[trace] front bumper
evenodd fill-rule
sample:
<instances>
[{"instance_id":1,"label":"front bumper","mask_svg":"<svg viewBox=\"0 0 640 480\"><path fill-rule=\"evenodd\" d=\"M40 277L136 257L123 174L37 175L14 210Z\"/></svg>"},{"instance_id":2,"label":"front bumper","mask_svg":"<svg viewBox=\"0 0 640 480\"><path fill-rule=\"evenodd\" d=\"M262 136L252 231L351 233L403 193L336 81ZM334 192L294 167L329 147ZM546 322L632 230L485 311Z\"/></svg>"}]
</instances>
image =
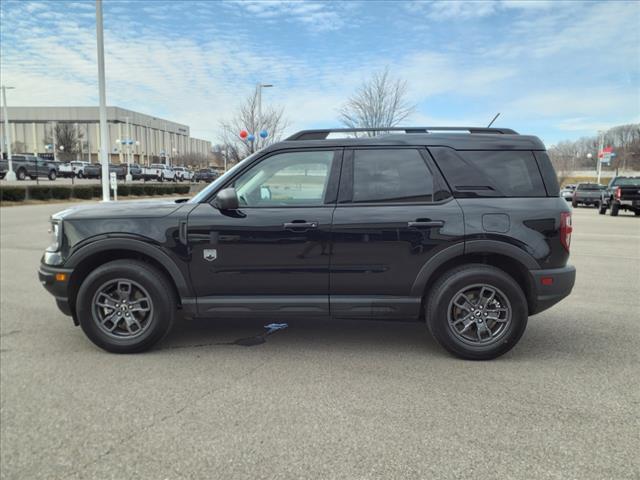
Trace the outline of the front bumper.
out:
<instances>
[{"instance_id":1,"label":"front bumper","mask_svg":"<svg viewBox=\"0 0 640 480\"><path fill-rule=\"evenodd\" d=\"M532 303L529 314L533 315L541 312L556 304L570 294L575 282L576 271L575 267L569 265L561 268L544 270L530 270L530 273L534 288L535 295Z\"/></svg>"},{"instance_id":2,"label":"front bumper","mask_svg":"<svg viewBox=\"0 0 640 480\"><path fill-rule=\"evenodd\" d=\"M47 291L53 295L56 301L57 306L65 315L72 316L72 311L68 296L68 292L69 280L72 273L72 269L67 269L41 264L38 271L38 276L41 283Z\"/></svg>"}]
</instances>

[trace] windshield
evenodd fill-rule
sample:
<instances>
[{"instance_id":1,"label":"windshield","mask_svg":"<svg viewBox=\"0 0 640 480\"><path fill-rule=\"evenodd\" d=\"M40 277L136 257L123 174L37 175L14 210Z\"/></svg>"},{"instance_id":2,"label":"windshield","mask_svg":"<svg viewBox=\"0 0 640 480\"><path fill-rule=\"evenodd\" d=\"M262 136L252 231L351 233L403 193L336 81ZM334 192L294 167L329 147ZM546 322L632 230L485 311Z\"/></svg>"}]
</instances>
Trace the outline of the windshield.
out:
<instances>
[{"instance_id":1,"label":"windshield","mask_svg":"<svg viewBox=\"0 0 640 480\"><path fill-rule=\"evenodd\" d=\"M640 177L636 177L638 178L618 178L613 181L612 186L640 186Z\"/></svg>"},{"instance_id":2,"label":"windshield","mask_svg":"<svg viewBox=\"0 0 640 480\"><path fill-rule=\"evenodd\" d=\"M218 189L220 185L224 184L229 177L242 168L249 162L253 160L261 151L254 153L238 163L222 175L220 176L209 185L192 198L188 203L199 203L203 201L214 191Z\"/></svg>"}]
</instances>

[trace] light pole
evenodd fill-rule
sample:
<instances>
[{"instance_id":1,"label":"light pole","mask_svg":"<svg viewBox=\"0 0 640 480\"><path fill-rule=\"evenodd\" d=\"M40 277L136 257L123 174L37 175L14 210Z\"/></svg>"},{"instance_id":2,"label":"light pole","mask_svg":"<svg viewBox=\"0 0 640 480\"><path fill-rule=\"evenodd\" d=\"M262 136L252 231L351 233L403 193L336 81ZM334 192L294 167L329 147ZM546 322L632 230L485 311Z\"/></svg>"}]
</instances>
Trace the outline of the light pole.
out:
<instances>
[{"instance_id":1,"label":"light pole","mask_svg":"<svg viewBox=\"0 0 640 480\"><path fill-rule=\"evenodd\" d=\"M107 122L106 99L105 69L104 54L103 24L102 5L102 0L96 0L96 22L97 44L98 73L99 79L99 114L100 136L100 159L102 166L102 185L103 201L108 202L110 199L108 158L109 152L109 144Z\"/></svg>"},{"instance_id":2,"label":"light pole","mask_svg":"<svg viewBox=\"0 0 640 480\"><path fill-rule=\"evenodd\" d=\"M11 143L12 141L10 132L9 127L8 115L7 111L6 90L9 89L13 89L16 87L8 87L3 85L1 87L2 91L2 95L4 114L5 135L4 138L6 142L6 147L8 163L8 170L4 178L8 181L15 181L17 180L14 170L13 172L12 158Z\"/></svg>"},{"instance_id":3,"label":"light pole","mask_svg":"<svg viewBox=\"0 0 640 480\"><path fill-rule=\"evenodd\" d=\"M259 132L262 128L262 88L272 88L274 84L266 84L258 83L256 87L257 91L257 120L257 124L254 129L254 133Z\"/></svg>"},{"instance_id":4,"label":"light pole","mask_svg":"<svg viewBox=\"0 0 640 480\"><path fill-rule=\"evenodd\" d=\"M127 147L127 173L125 177L125 181L130 182L133 180L130 172L131 168L131 147L132 143L131 136L131 132L129 120L129 116L126 117L126 121L127 141L126 139Z\"/></svg>"}]
</instances>

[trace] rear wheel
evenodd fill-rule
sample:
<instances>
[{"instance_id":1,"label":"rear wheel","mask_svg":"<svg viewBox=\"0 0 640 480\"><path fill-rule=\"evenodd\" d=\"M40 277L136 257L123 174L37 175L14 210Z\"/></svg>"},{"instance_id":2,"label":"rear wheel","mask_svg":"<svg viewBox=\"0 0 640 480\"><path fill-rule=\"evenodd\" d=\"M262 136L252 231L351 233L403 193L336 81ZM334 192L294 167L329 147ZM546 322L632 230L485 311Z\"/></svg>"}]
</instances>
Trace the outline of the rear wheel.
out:
<instances>
[{"instance_id":1,"label":"rear wheel","mask_svg":"<svg viewBox=\"0 0 640 480\"><path fill-rule=\"evenodd\" d=\"M611 210L610 215L613 216L618 216L619 210L619 204L613 202L611 206Z\"/></svg>"},{"instance_id":2,"label":"rear wheel","mask_svg":"<svg viewBox=\"0 0 640 480\"><path fill-rule=\"evenodd\" d=\"M80 179L84 178L84 175L82 171L79 171L77 175L78 178Z\"/></svg>"},{"instance_id":3,"label":"rear wheel","mask_svg":"<svg viewBox=\"0 0 640 480\"><path fill-rule=\"evenodd\" d=\"M162 272L144 262L128 260L117 260L98 267L84 280L80 288L76 304L79 322L84 332L94 344L110 352L117 353L134 353L149 349L168 333L174 321L176 312L176 301L172 286Z\"/></svg>"},{"instance_id":4,"label":"rear wheel","mask_svg":"<svg viewBox=\"0 0 640 480\"><path fill-rule=\"evenodd\" d=\"M48 179L52 181L56 180L57 176L57 174L55 170L51 170L48 175Z\"/></svg>"},{"instance_id":5,"label":"rear wheel","mask_svg":"<svg viewBox=\"0 0 640 480\"><path fill-rule=\"evenodd\" d=\"M598 209L599 214L603 215L606 214L607 207L605 203L603 202L601 202L599 206L599 211Z\"/></svg>"},{"instance_id":6,"label":"rear wheel","mask_svg":"<svg viewBox=\"0 0 640 480\"><path fill-rule=\"evenodd\" d=\"M572 202L572 206L573 208L577 208L578 206L578 202L574 200Z\"/></svg>"},{"instance_id":7,"label":"rear wheel","mask_svg":"<svg viewBox=\"0 0 640 480\"><path fill-rule=\"evenodd\" d=\"M448 351L461 358L473 360L486 360L495 358L509 351L518 342L525 330L528 318L528 309L525 296L515 280L500 269L491 266L479 264L470 264L453 269L443 275L427 298L426 311L427 326L434 337Z\"/></svg>"}]
</instances>

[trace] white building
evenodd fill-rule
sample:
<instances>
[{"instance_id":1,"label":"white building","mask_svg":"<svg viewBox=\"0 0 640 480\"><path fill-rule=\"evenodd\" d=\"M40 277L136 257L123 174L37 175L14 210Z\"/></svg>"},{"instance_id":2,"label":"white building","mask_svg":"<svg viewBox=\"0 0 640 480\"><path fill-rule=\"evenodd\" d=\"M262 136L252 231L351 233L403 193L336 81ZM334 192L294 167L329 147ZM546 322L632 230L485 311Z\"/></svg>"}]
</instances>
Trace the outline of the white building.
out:
<instances>
[{"instance_id":1,"label":"white building","mask_svg":"<svg viewBox=\"0 0 640 480\"><path fill-rule=\"evenodd\" d=\"M107 116L111 161L115 163L125 163L129 148L133 155L133 162L144 164L156 162L171 163L171 158L193 154L207 158L211 153L211 142L190 137L189 126L117 107L107 107ZM52 133L57 123L71 124L76 131L76 138L80 139L73 155L77 160L99 161L98 152L100 143L99 112L98 107L8 107L9 126L12 145L12 153L25 153L39 155L53 155ZM0 111L0 135L3 152L5 149L4 114ZM56 157L60 155L60 150L56 149ZM131 140L132 144L128 146L126 140Z\"/></svg>"}]
</instances>

